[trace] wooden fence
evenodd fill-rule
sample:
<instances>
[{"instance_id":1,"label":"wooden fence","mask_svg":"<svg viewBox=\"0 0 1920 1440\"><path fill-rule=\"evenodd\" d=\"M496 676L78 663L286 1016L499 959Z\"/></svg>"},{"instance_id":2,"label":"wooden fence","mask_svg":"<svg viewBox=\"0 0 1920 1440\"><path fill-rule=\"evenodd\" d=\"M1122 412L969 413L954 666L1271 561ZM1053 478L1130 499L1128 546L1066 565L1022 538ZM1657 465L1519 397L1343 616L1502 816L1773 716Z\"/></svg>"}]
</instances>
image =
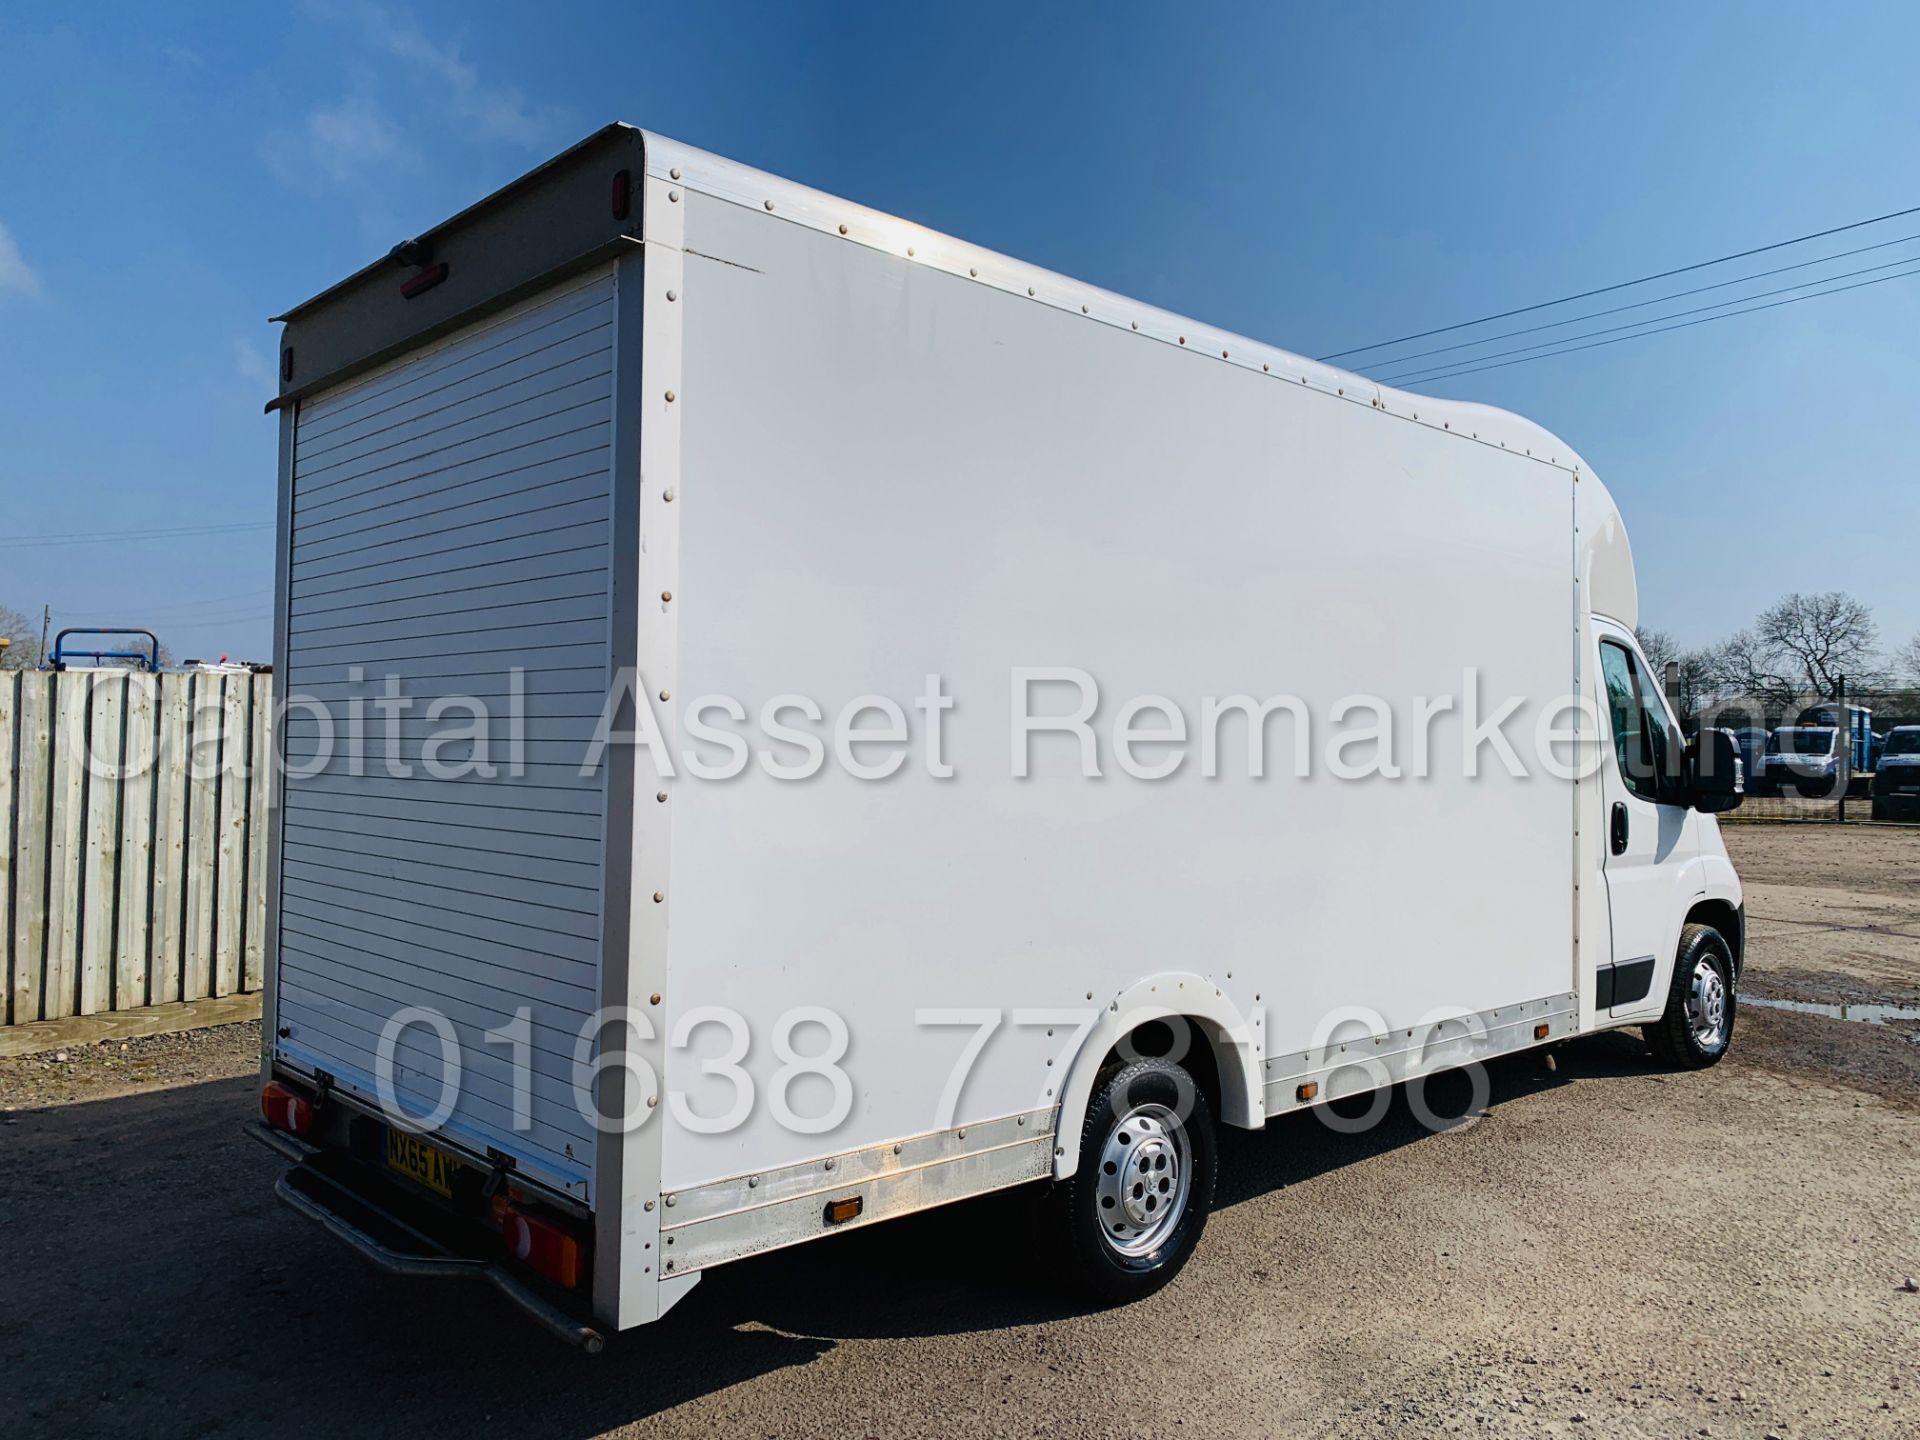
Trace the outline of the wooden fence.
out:
<instances>
[{"instance_id":1,"label":"wooden fence","mask_svg":"<svg viewBox=\"0 0 1920 1440\"><path fill-rule=\"evenodd\" d=\"M271 679L267 675L199 673L145 674L116 670L0 673L0 809L6 828L0 848L0 946L4 947L5 994L0 996L0 1056L121 1034L153 1032L257 1015L265 924L264 897Z\"/></svg>"}]
</instances>

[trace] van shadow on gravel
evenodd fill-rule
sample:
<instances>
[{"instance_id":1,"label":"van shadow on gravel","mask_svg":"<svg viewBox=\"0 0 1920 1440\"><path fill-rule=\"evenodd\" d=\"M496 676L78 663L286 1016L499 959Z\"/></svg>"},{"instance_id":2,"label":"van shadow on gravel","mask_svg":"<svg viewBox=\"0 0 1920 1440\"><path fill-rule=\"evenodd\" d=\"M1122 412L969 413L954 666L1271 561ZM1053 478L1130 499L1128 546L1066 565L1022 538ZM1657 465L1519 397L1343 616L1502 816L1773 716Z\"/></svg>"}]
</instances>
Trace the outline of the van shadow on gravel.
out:
<instances>
[{"instance_id":1,"label":"van shadow on gravel","mask_svg":"<svg viewBox=\"0 0 1920 1440\"><path fill-rule=\"evenodd\" d=\"M1026 1187L822 1240L715 1270L677 1309L673 1318L720 1324L754 1321L795 1333L846 1339L925 1335L1048 1323L1088 1313L1090 1307L1065 1296L1043 1238L1040 1187ZM1215 1210L1233 1207L1352 1164L1436 1136L1410 1110L1404 1091L1397 1086L1379 1123L1357 1134L1339 1133L1306 1112L1279 1118L1257 1133L1223 1128ZM1540 1053L1499 1060L1487 1066L1490 1110L1579 1079L1648 1075L1654 1067L1637 1035L1586 1036L1557 1049L1551 1071ZM1461 1114L1472 1100L1472 1086L1463 1072L1433 1076L1427 1087L1427 1106L1442 1119ZM1368 1102L1359 1099L1338 1108L1358 1114Z\"/></svg>"},{"instance_id":2,"label":"van shadow on gravel","mask_svg":"<svg viewBox=\"0 0 1920 1440\"><path fill-rule=\"evenodd\" d=\"M0 1135L0 1246L9 1257L0 1346L9 1357L12 1433L243 1434L294 1421L301 1433L371 1434L487 1430L588 1436L786 1367L810 1364L844 1339L934 1335L1039 1325L1088 1313L1056 1288L1034 1224L1037 1187L993 1196L716 1269L663 1323L612 1339L598 1360L567 1350L484 1289L381 1276L271 1196L279 1161L241 1133L254 1099L249 1077L18 1112ZM1359 1135L1337 1134L1309 1115L1286 1117L1259 1134L1224 1131L1218 1204L1226 1208L1431 1136L1397 1091L1382 1122ZM1651 1064L1634 1041L1606 1035L1564 1046L1553 1073L1534 1055L1489 1066L1493 1109L1576 1079L1647 1074ZM1465 1077L1446 1075L1429 1084L1430 1105L1451 1115L1471 1098Z\"/></svg>"}]
</instances>

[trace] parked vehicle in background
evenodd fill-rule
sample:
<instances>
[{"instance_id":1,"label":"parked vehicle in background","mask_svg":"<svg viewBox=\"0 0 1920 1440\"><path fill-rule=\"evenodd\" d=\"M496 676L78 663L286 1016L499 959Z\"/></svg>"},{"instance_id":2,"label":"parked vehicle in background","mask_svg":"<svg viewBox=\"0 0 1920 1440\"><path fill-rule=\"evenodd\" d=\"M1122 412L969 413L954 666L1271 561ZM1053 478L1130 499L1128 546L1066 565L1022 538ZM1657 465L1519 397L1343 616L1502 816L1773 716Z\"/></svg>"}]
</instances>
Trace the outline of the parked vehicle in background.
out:
<instances>
[{"instance_id":1,"label":"parked vehicle in background","mask_svg":"<svg viewBox=\"0 0 1920 1440\"><path fill-rule=\"evenodd\" d=\"M1762 726L1729 727L1727 732L1732 738L1740 757L1749 789L1758 791L1763 780L1763 765L1770 733Z\"/></svg>"},{"instance_id":2,"label":"parked vehicle in background","mask_svg":"<svg viewBox=\"0 0 1920 1440\"><path fill-rule=\"evenodd\" d=\"M1817 725L1798 725L1776 729L1768 740L1763 772L1770 788L1793 791L1810 798L1829 798L1844 792L1852 770L1837 727Z\"/></svg>"},{"instance_id":3,"label":"parked vehicle in background","mask_svg":"<svg viewBox=\"0 0 1920 1440\"><path fill-rule=\"evenodd\" d=\"M1864 705L1848 704L1821 704L1805 708L1797 718L1797 725L1835 728L1843 733L1845 755L1850 773L1863 776L1872 770L1874 755L1874 734L1872 728L1872 710Z\"/></svg>"},{"instance_id":4,"label":"parked vehicle in background","mask_svg":"<svg viewBox=\"0 0 1920 1440\"><path fill-rule=\"evenodd\" d=\"M1897 726L1887 733L1871 786L1871 815L1874 820L1920 820L1920 725Z\"/></svg>"}]
</instances>

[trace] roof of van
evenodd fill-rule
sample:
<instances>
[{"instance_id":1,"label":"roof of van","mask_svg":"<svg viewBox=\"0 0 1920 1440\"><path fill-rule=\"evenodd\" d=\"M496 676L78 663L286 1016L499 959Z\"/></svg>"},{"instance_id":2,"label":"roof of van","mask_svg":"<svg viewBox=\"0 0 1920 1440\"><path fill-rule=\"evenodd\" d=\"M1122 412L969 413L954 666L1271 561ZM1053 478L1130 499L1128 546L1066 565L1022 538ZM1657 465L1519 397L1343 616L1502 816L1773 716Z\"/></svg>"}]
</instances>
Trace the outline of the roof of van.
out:
<instances>
[{"instance_id":1,"label":"roof of van","mask_svg":"<svg viewBox=\"0 0 1920 1440\"><path fill-rule=\"evenodd\" d=\"M1531 420L1494 407L1393 389L1343 369L1064 276L625 124L614 123L284 314L279 394L266 408L276 410L477 318L480 313L644 242L648 206L677 202L688 192L749 208L962 280L1064 312L1148 342L1183 349L1200 362L1234 367L1518 458L1590 483L1576 484L1574 514L1580 549L1576 563L1589 609L1632 629L1639 617L1632 552L1616 504L1571 446ZM413 291L394 285L396 267L417 286ZM393 311L393 290L408 297L404 315ZM633 202L607 205L610 177L617 196Z\"/></svg>"},{"instance_id":2,"label":"roof of van","mask_svg":"<svg viewBox=\"0 0 1920 1440\"><path fill-rule=\"evenodd\" d=\"M669 185L769 211L781 217L937 269L1200 353L1226 363L1288 380L1577 474L1586 470L1575 450L1539 424L1498 408L1465 401L1428 397L1386 386L1355 373L1093 286L624 123L607 126L453 216L406 241L430 253L437 239L470 227L517 201L538 199L567 168L588 152L638 142L646 176ZM298 323L397 263L391 253L273 318Z\"/></svg>"}]
</instances>

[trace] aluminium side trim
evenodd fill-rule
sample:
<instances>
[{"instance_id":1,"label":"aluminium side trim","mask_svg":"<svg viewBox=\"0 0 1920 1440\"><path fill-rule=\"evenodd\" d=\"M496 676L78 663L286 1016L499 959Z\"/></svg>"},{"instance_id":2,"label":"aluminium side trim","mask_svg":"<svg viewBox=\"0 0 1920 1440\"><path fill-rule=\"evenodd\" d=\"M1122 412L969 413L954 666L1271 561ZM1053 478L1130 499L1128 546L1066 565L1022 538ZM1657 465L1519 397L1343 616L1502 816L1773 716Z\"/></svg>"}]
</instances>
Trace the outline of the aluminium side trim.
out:
<instances>
[{"instance_id":1,"label":"aluminium side trim","mask_svg":"<svg viewBox=\"0 0 1920 1440\"><path fill-rule=\"evenodd\" d=\"M1055 1111L1046 1109L959 1126L764 1172L734 1176L662 1196L663 1270L679 1275L1036 1180L1051 1176ZM836 1225L825 1218L826 1201L858 1198L862 1207L856 1218Z\"/></svg>"},{"instance_id":2,"label":"aluminium side trim","mask_svg":"<svg viewBox=\"0 0 1920 1440\"><path fill-rule=\"evenodd\" d=\"M278 1027L279 945L282 918L280 900L283 843L285 768L283 754L286 727L277 720L287 713L292 529L292 507L298 405L297 401L280 411L277 489L272 670L265 764L267 834L263 877L265 928L262 950L261 1084L272 1080Z\"/></svg>"},{"instance_id":3,"label":"aluminium side trim","mask_svg":"<svg viewBox=\"0 0 1920 1440\"><path fill-rule=\"evenodd\" d=\"M1420 1077L1567 1039L1578 1032L1579 996L1571 992L1485 1011L1437 1020L1385 1034L1326 1041L1313 1049L1277 1056L1266 1062L1264 1073L1267 1117L1379 1089ZM1308 1100L1299 1099L1298 1090L1303 1084L1317 1087ZM1545 1036L1535 1034L1539 1026L1546 1026Z\"/></svg>"},{"instance_id":4,"label":"aluminium side trim","mask_svg":"<svg viewBox=\"0 0 1920 1440\"><path fill-rule=\"evenodd\" d=\"M613 707L617 677L636 665L639 528L637 506L641 424L638 405L647 256L616 265L608 577L607 705ZM635 747L613 743L599 757L606 771L601 857L603 875L596 1054L604 1056L632 1048L639 1038L612 1017L630 1015L638 983L630 926L632 907L630 874L635 848ZM616 1329L653 1317L631 1311L623 1265L628 1245L650 1244L654 1222L650 1214L631 1215L635 1168L644 1166L649 1145L658 1159L657 1124L634 1129L618 1122L598 1125L592 1199L595 1242L592 1264L592 1307L597 1318ZM606 1116L645 1115L650 1096L630 1093L637 1079L625 1064L609 1064L586 1092L591 1110ZM612 712L614 734L633 728L630 700Z\"/></svg>"},{"instance_id":5,"label":"aluminium side trim","mask_svg":"<svg viewBox=\"0 0 1920 1440\"><path fill-rule=\"evenodd\" d=\"M602 1053L622 1048L645 1066L609 1065L601 1072L599 1106L603 1114L635 1119L603 1126L596 1152L593 1305L596 1317L620 1330L656 1319L684 1288L662 1295L658 1240L667 1076L668 913L673 782L655 773L650 749L615 743L601 757L608 766L604 856L605 893L601 957ZM678 745L675 706L653 706L654 695L677 690L679 404L666 398L680 387L684 206L665 201L664 187L643 184L645 244L617 265L609 674L610 696L628 686L613 733L632 732L638 706L652 707L669 753Z\"/></svg>"}]
</instances>

